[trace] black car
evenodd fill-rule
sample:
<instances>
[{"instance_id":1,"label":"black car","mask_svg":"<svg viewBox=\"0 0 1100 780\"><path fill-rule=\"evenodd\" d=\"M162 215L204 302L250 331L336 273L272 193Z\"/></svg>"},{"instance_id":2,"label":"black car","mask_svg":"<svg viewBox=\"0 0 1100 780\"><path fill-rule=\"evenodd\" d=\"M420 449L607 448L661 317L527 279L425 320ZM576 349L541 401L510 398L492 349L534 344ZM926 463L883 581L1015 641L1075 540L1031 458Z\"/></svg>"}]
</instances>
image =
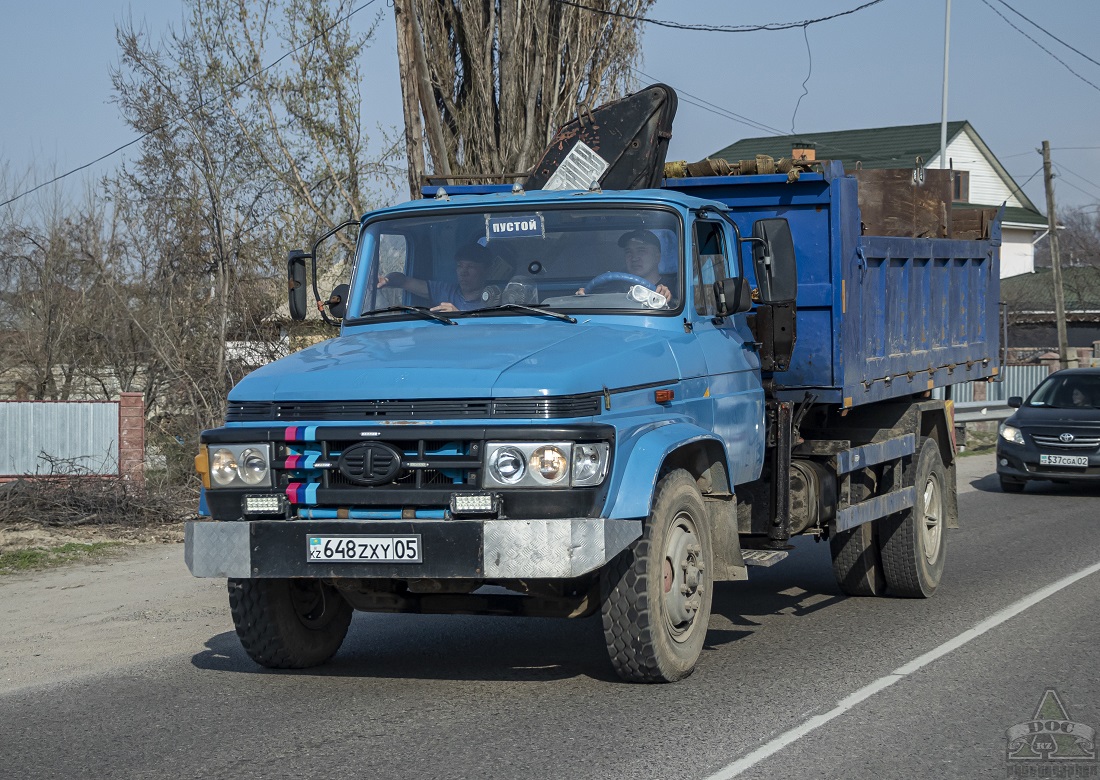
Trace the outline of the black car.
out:
<instances>
[{"instance_id":1,"label":"black car","mask_svg":"<svg viewBox=\"0 0 1100 780\"><path fill-rule=\"evenodd\" d=\"M1011 397L1007 403L1018 410L1000 426L997 444L997 471L1003 491L1011 493L1022 493L1028 480L1051 480L1061 482L1100 480L1100 368L1065 369L1053 373L1037 387L1025 401L1019 397Z\"/></svg>"}]
</instances>

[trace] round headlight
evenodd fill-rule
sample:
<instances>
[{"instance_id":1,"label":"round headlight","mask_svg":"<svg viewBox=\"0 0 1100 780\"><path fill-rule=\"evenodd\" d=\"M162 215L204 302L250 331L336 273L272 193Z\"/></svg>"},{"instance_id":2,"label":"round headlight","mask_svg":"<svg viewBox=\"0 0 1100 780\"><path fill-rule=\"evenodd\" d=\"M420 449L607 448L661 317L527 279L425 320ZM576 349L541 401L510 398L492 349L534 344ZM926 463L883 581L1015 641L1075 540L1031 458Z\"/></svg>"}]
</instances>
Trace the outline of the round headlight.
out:
<instances>
[{"instance_id":1,"label":"round headlight","mask_svg":"<svg viewBox=\"0 0 1100 780\"><path fill-rule=\"evenodd\" d=\"M210 465L210 478L220 486L230 485L238 476L237 463L232 452L224 447L213 452Z\"/></svg>"},{"instance_id":2,"label":"round headlight","mask_svg":"<svg viewBox=\"0 0 1100 780\"><path fill-rule=\"evenodd\" d=\"M268 477L268 464L265 456L259 449L249 448L241 452L237 467L237 471L242 481L249 485L258 485Z\"/></svg>"},{"instance_id":3,"label":"round headlight","mask_svg":"<svg viewBox=\"0 0 1100 780\"><path fill-rule=\"evenodd\" d=\"M549 445L539 447L532 452L529 461L529 466L534 474L549 483L554 483L563 479L568 472L568 459L565 453L556 446Z\"/></svg>"},{"instance_id":4,"label":"round headlight","mask_svg":"<svg viewBox=\"0 0 1100 780\"><path fill-rule=\"evenodd\" d=\"M489 466L492 477L498 481L507 484L515 484L523 478L526 468L523 454L517 449L513 447L504 447L495 451L491 457Z\"/></svg>"},{"instance_id":5,"label":"round headlight","mask_svg":"<svg viewBox=\"0 0 1100 780\"><path fill-rule=\"evenodd\" d=\"M603 462L601 448L594 444L580 444L575 446L573 456L573 484L582 486L599 483L603 470Z\"/></svg>"}]
</instances>

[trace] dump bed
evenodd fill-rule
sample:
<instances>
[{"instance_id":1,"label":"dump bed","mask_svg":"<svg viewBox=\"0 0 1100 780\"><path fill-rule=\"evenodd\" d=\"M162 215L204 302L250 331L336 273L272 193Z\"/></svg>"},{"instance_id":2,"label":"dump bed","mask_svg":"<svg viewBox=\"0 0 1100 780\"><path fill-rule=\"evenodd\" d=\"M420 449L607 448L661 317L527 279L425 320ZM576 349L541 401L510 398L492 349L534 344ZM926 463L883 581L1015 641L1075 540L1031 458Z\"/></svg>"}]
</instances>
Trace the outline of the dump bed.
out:
<instances>
[{"instance_id":1,"label":"dump bed","mask_svg":"<svg viewBox=\"0 0 1100 780\"><path fill-rule=\"evenodd\" d=\"M785 174L668 179L664 187L728 205L743 235L751 235L753 221L770 217L786 217L792 229L798 264L797 341L789 370L773 374L777 395L800 400L808 390L821 401L853 406L911 394L946 385L995 376L1000 370L999 285L1000 220L988 220L976 240L863 235L857 177L845 174L840 162L825 162L822 173L804 173L792 183Z\"/></svg>"}]
</instances>

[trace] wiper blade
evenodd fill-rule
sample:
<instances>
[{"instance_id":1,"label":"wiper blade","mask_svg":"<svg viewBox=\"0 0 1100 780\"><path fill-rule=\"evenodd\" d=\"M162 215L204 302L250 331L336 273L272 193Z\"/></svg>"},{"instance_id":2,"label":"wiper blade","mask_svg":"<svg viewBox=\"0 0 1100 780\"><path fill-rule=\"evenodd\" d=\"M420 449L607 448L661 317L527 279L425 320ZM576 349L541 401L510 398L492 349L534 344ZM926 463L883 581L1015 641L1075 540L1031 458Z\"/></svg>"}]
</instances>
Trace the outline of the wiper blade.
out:
<instances>
[{"instance_id":1,"label":"wiper blade","mask_svg":"<svg viewBox=\"0 0 1100 780\"><path fill-rule=\"evenodd\" d=\"M420 315L425 318L435 320L443 323L446 325L456 325L455 321L441 314L431 311L426 307L421 307L402 305L397 305L363 312L360 316L363 317L378 314L400 312Z\"/></svg>"},{"instance_id":2,"label":"wiper blade","mask_svg":"<svg viewBox=\"0 0 1100 780\"><path fill-rule=\"evenodd\" d=\"M546 308L530 306L516 303L508 303L492 307L474 310L468 313L474 315L493 311L508 310L516 310L548 316L574 324L578 323L577 319L567 314Z\"/></svg>"}]
</instances>

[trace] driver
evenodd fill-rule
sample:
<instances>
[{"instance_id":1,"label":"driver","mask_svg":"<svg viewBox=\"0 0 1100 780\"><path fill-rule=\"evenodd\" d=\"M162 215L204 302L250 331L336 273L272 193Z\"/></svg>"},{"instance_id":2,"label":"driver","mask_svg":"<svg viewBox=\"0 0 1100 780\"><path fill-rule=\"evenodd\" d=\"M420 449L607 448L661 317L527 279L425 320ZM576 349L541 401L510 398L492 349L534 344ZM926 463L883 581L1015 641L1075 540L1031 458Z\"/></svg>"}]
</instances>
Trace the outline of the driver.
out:
<instances>
[{"instance_id":1,"label":"driver","mask_svg":"<svg viewBox=\"0 0 1100 780\"><path fill-rule=\"evenodd\" d=\"M379 277L377 288L396 287L440 303L431 307L431 311L440 312L471 311L485 305L484 297L486 282L493 257L487 248L475 243L460 248L455 257L457 282L427 281L407 276L399 271Z\"/></svg>"},{"instance_id":2,"label":"driver","mask_svg":"<svg viewBox=\"0 0 1100 780\"><path fill-rule=\"evenodd\" d=\"M618 246L624 249L626 272L644 279L654 285L654 290L671 303L673 297L670 289L678 285L677 274L661 274L658 269L661 257L661 244L657 236L649 230L637 229L623 234L618 241ZM586 291L582 287L576 294L584 295Z\"/></svg>"}]
</instances>

